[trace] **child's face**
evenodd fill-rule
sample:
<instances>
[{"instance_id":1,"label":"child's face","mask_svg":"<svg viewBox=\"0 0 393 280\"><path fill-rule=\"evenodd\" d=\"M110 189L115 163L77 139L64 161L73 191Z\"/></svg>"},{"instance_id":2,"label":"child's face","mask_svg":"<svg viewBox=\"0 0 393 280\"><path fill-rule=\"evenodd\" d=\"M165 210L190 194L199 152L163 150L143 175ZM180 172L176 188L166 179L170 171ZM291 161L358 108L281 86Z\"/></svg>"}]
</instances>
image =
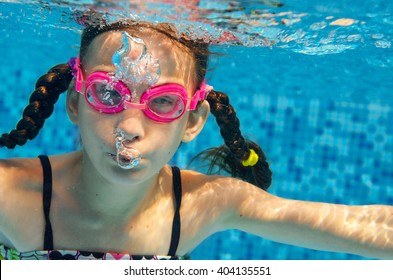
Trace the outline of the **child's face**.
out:
<instances>
[{"instance_id":1,"label":"child's face","mask_svg":"<svg viewBox=\"0 0 393 280\"><path fill-rule=\"evenodd\" d=\"M185 134L189 134L188 131L191 125L188 121L190 114L187 110L179 119L170 122L162 123L151 120L139 109L130 108L114 114L103 114L89 106L83 96L79 95L76 107L77 115L77 121L79 125L86 158L98 172L111 181L116 181L124 183L125 176L137 183L145 180L157 173L170 159L177 149ZM194 62L192 56L177 46L162 34L148 30L131 36L140 38L145 42L147 49L155 59L159 61L160 71L160 76L156 85L175 83L185 86L189 99L195 91L195 77ZM86 55L82 60L84 79L94 72L99 71L115 73L116 69L112 62L113 55L121 48L123 33L116 31L104 33L95 38L89 47ZM125 171L119 168L113 157L116 153L116 143L114 134L116 129L121 129L130 141L129 145L140 151L142 158L141 162L130 171ZM136 86L126 82L131 91L136 92L136 99L139 100L140 95L150 87L145 82Z\"/></svg>"}]
</instances>

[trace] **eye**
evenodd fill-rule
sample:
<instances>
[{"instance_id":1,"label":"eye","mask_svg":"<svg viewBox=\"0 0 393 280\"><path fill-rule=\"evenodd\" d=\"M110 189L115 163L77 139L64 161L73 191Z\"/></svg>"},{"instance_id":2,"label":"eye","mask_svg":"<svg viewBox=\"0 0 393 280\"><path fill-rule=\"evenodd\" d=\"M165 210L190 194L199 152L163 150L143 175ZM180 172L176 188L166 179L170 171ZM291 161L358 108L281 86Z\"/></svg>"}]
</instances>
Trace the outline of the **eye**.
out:
<instances>
[{"instance_id":1,"label":"eye","mask_svg":"<svg viewBox=\"0 0 393 280\"><path fill-rule=\"evenodd\" d=\"M177 101L177 99L169 96L162 96L164 97L159 97L152 100L152 103L159 105L172 105L176 103Z\"/></svg>"},{"instance_id":2,"label":"eye","mask_svg":"<svg viewBox=\"0 0 393 280\"><path fill-rule=\"evenodd\" d=\"M151 110L159 114L163 114L172 113L173 111L178 109L178 107L182 107L181 105L182 103L180 98L176 95L164 95L152 99L149 103L150 110Z\"/></svg>"}]
</instances>

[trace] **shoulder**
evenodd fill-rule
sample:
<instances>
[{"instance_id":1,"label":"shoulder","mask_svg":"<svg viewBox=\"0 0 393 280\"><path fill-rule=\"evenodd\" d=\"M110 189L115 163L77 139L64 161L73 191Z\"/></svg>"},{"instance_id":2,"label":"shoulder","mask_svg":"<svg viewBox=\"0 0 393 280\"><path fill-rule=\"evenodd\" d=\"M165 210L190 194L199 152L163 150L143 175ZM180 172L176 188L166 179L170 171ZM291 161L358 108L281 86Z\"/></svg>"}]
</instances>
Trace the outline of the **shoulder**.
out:
<instances>
[{"instance_id":1,"label":"shoulder","mask_svg":"<svg viewBox=\"0 0 393 280\"><path fill-rule=\"evenodd\" d=\"M217 176L204 174L194 171L186 170L182 170L182 180L184 187L184 192L189 193L210 194L210 196L216 196L228 199L228 202L237 204L241 200L247 199L250 197L258 197L262 199L272 197L267 192L249 183L239 179L227 176Z\"/></svg>"},{"instance_id":2,"label":"shoulder","mask_svg":"<svg viewBox=\"0 0 393 280\"><path fill-rule=\"evenodd\" d=\"M43 174L43 170L39 157L35 158L20 158L0 159L0 193L4 191L9 192L26 190L24 191L32 191L36 190L42 192ZM65 170L73 169L74 170L77 163L81 161L80 152L73 152L73 153L51 156L49 160L50 162L52 172L58 175L63 175Z\"/></svg>"},{"instance_id":3,"label":"shoulder","mask_svg":"<svg viewBox=\"0 0 393 280\"><path fill-rule=\"evenodd\" d=\"M43 196L43 170L39 157L35 158L18 158L4 159L0 160L0 243L23 251L32 249L40 246L42 242L42 237L41 233L44 225L42 202ZM75 169L77 153L66 154L50 157L50 161L53 177L53 183L56 184L59 176L66 177L66 170Z\"/></svg>"},{"instance_id":4,"label":"shoulder","mask_svg":"<svg viewBox=\"0 0 393 280\"><path fill-rule=\"evenodd\" d=\"M244 181L235 178L223 176L214 176L202 174L194 171L182 170L183 198L181 207L182 229L182 237L180 245L180 250L185 252L191 248L193 248L207 237L217 232L232 228L238 228L238 223L242 222L241 219L247 217L251 218L256 208L267 208L273 196L261 189ZM264 213L262 209L257 213Z\"/></svg>"},{"instance_id":5,"label":"shoulder","mask_svg":"<svg viewBox=\"0 0 393 280\"><path fill-rule=\"evenodd\" d=\"M38 158L15 158L11 159L0 159L0 192L13 192L14 190L18 190L28 188L34 186L37 181L37 179L41 178L42 170L41 165ZM1 195L0 199L4 198Z\"/></svg>"},{"instance_id":6,"label":"shoulder","mask_svg":"<svg viewBox=\"0 0 393 280\"><path fill-rule=\"evenodd\" d=\"M212 176L190 171L183 171L185 175L185 198L189 193L194 209L201 209L201 211L209 211L207 208L214 209L214 213L221 217L220 222L220 230L231 228L236 228L236 224L248 219L269 222L276 219L278 211L284 207L290 209L299 209L300 205L308 204L305 202L283 198L270 193L252 184L236 178L223 176ZM286 212L286 218L292 219L292 211Z\"/></svg>"},{"instance_id":7,"label":"shoulder","mask_svg":"<svg viewBox=\"0 0 393 280\"><path fill-rule=\"evenodd\" d=\"M35 212L36 207L35 203L38 203L42 185L42 169L38 158L16 158L14 159L4 159L0 160L0 238L0 242L6 245L12 246L13 244L6 237L18 238L19 233L14 230L28 224L29 213Z\"/></svg>"},{"instance_id":8,"label":"shoulder","mask_svg":"<svg viewBox=\"0 0 393 280\"><path fill-rule=\"evenodd\" d=\"M185 209L189 208L190 211L200 211L200 213L209 216L213 215L219 218L221 222L227 219L232 219L233 216L237 216L246 211L248 212L254 207L261 207L276 199L276 197L257 187L249 183L236 178L224 176L214 176L202 174L194 171L182 170L183 194L183 198L185 202Z\"/></svg>"},{"instance_id":9,"label":"shoulder","mask_svg":"<svg viewBox=\"0 0 393 280\"><path fill-rule=\"evenodd\" d=\"M43 183L43 168L39 158L22 158L0 159L0 205L9 205L11 200L12 203L20 201L30 201L35 193L41 196ZM75 158L79 159L77 153L71 153L69 154L59 155L50 157L50 163L53 176L53 180L54 180L61 175L67 174L66 170L70 170L72 165L74 171L75 169Z\"/></svg>"}]
</instances>

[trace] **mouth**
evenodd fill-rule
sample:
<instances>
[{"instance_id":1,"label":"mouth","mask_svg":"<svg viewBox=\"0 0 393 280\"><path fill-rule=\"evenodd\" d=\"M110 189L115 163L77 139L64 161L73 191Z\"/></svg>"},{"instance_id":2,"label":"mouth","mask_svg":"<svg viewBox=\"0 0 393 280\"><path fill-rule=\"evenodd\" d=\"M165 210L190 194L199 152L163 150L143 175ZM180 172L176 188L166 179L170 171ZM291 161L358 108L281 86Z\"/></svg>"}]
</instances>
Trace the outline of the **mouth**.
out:
<instances>
[{"instance_id":1,"label":"mouth","mask_svg":"<svg viewBox=\"0 0 393 280\"><path fill-rule=\"evenodd\" d=\"M108 153L108 154L112 159L120 168L129 170L137 166L140 162L142 158L139 153L123 153L125 154L117 153L119 154Z\"/></svg>"}]
</instances>

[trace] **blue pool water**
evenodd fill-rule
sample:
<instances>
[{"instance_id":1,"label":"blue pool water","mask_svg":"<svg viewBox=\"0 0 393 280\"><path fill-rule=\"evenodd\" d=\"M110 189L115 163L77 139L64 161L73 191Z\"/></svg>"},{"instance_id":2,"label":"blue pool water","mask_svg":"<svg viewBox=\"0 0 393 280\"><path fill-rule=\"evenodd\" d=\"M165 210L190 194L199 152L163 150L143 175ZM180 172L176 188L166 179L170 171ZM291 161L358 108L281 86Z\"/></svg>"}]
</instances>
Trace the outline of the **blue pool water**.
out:
<instances>
[{"instance_id":1,"label":"blue pool water","mask_svg":"<svg viewBox=\"0 0 393 280\"><path fill-rule=\"evenodd\" d=\"M211 12L205 16L212 24L235 35L238 41L216 46L212 49L225 54L212 60L208 80L215 88L229 94L239 116L243 133L260 144L266 152L274 174L270 192L287 198L345 204L393 204L393 99L391 95L393 87L393 5L392 1L370 0L355 4L351 1L292 1L283 1L283 6L268 5L262 1L240 1L236 7L243 7L230 13L224 9L230 6L228 1L201 1L199 7ZM28 4L0 3L0 79L2 90L0 101L0 126L2 133L11 130L19 119L37 78L57 63L64 63L71 56L77 55L80 26L71 20L73 12L82 8L73 4L53 5L48 1L32 2ZM358 256L317 251L276 243L235 230L230 230L213 235L190 253L193 259L363 259ZM40 154L57 154L71 151L78 147L78 130L69 122L64 108L65 96L61 96L54 113L35 140L13 150L0 149L0 157L34 157ZM185 169L190 159L202 149L222 144L215 121L211 118L201 135L193 142L182 146L172 162Z\"/></svg>"}]
</instances>

